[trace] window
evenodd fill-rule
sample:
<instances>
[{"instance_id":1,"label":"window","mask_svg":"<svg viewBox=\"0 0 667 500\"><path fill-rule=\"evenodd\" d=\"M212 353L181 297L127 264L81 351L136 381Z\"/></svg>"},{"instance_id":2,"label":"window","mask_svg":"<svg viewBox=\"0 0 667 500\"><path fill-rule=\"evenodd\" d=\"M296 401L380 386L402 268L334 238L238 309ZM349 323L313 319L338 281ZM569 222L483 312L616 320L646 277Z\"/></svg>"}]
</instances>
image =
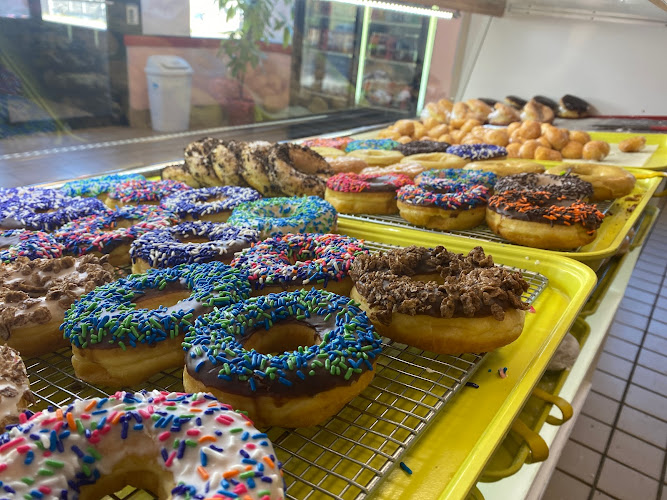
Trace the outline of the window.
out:
<instances>
[{"instance_id":1,"label":"window","mask_svg":"<svg viewBox=\"0 0 667 500\"><path fill-rule=\"evenodd\" d=\"M104 0L41 0L42 20L46 21L85 27L102 30L106 30L107 26L106 17L106 5Z\"/></svg>"},{"instance_id":2,"label":"window","mask_svg":"<svg viewBox=\"0 0 667 500\"><path fill-rule=\"evenodd\" d=\"M232 18L227 21L227 14L219 9L217 3L213 0L190 0L190 32L192 37L211 38L226 38L230 32L238 30L241 25L241 16L239 12Z\"/></svg>"}]
</instances>

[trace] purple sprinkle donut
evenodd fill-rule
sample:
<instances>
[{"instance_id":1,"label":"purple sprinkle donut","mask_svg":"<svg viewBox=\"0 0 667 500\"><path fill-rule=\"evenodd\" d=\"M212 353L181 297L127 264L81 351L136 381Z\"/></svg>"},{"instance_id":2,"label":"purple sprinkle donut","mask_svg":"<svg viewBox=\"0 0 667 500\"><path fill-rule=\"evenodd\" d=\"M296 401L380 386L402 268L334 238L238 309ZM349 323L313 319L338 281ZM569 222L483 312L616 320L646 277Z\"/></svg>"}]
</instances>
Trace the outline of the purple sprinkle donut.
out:
<instances>
[{"instance_id":1,"label":"purple sprinkle donut","mask_svg":"<svg viewBox=\"0 0 667 500\"><path fill-rule=\"evenodd\" d=\"M412 185L403 186L398 192L397 197L399 201L409 205L428 206L432 206L448 210L467 210L486 205L489 198L489 189L480 184L472 185L444 179L430 179L427 187Z\"/></svg>"},{"instance_id":2,"label":"purple sprinkle donut","mask_svg":"<svg viewBox=\"0 0 667 500\"><path fill-rule=\"evenodd\" d=\"M235 186L218 186L184 191L168 196L162 200L162 206L177 214L182 218L190 217L195 220L199 219L206 220L217 216L226 219L234 208L241 203L261 199L261 194L252 188Z\"/></svg>"},{"instance_id":3,"label":"purple sprinkle donut","mask_svg":"<svg viewBox=\"0 0 667 500\"><path fill-rule=\"evenodd\" d=\"M166 197L181 191L189 190L192 188L184 183L172 180L149 181L147 180L130 180L113 186L109 191L106 203L113 208L120 202L120 204L159 204L160 200Z\"/></svg>"},{"instance_id":4,"label":"purple sprinkle donut","mask_svg":"<svg viewBox=\"0 0 667 500\"><path fill-rule=\"evenodd\" d=\"M481 184L490 189L494 188L497 178L496 174L489 172L471 170L457 169L432 169L421 173L415 177L415 184L428 190L430 181L445 179L452 181L470 185Z\"/></svg>"},{"instance_id":5,"label":"purple sprinkle donut","mask_svg":"<svg viewBox=\"0 0 667 500\"><path fill-rule=\"evenodd\" d=\"M17 187L15 188L0 188L0 204L10 203L15 204L27 203L33 206L38 210L45 210L58 199L63 199L64 195L60 191L53 189L33 187Z\"/></svg>"},{"instance_id":6,"label":"purple sprinkle donut","mask_svg":"<svg viewBox=\"0 0 667 500\"><path fill-rule=\"evenodd\" d=\"M456 155L474 161L484 160L503 157L507 156L507 150L501 146L486 144L464 144L460 145L454 145L447 148L447 153Z\"/></svg>"},{"instance_id":7,"label":"purple sprinkle donut","mask_svg":"<svg viewBox=\"0 0 667 500\"><path fill-rule=\"evenodd\" d=\"M92 197L107 193L112 186L119 183L134 179L139 180L145 179L143 175L137 174L111 174L105 176L71 181L66 183L60 188L63 194L70 196Z\"/></svg>"},{"instance_id":8,"label":"purple sprinkle donut","mask_svg":"<svg viewBox=\"0 0 667 500\"><path fill-rule=\"evenodd\" d=\"M253 229L222 223L216 223L200 221L180 223L175 226L149 232L136 239L131 246L130 253L134 267L140 259L153 268L162 268L171 267L181 264L203 263L213 261L229 261L235 254L259 240L259 232ZM201 243L194 240L208 239Z\"/></svg>"},{"instance_id":9,"label":"purple sprinkle donut","mask_svg":"<svg viewBox=\"0 0 667 500\"><path fill-rule=\"evenodd\" d=\"M62 257L63 246L52 236L46 233L39 231L30 231L19 229L17 230L9 230L0 232L0 262L6 263L11 262L20 257L26 257L31 260L38 259L49 259Z\"/></svg>"}]
</instances>

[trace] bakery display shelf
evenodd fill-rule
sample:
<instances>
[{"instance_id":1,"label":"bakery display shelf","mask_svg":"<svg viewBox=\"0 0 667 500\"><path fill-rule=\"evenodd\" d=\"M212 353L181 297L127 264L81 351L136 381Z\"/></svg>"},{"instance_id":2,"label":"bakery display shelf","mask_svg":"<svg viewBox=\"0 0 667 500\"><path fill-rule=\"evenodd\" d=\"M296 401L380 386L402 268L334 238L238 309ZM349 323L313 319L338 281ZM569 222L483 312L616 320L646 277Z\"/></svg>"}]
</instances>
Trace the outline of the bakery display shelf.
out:
<instances>
[{"instance_id":1,"label":"bakery display shelf","mask_svg":"<svg viewBox=\"0 0 667 500\"><path fill-rule=\"evenodd\" d=\"M634 190L630 195L611 202L602 202L597 205L606 215L595 240L591 243L572 251L541 250L545 252L570 258L583 262L596 271L602 264L617 253L622 244L624 239L638 219L660 183L661 178L645 178L637 180ZM508 241L498 236L490 230L485 223L472 229L463 231L446 231L423 228L413 225L397 215L361 215L339 214L339 225L345 227L361 223L365 228L370 224L382 225L391 231L402 231L407 230L413 232L417 239L421 238L420 233L462 239L473 239L482 242L490 242L522 249L528 248Z\"/></svg>"},{"instance_id":2,"label":"bakery display shelf","mask_svg":"<svg viewBox=\"0 0 667 500\"><path fill-rule=\"evenodd\" d=\"M663 170L667 169L667 134L644 134L616 132L589 132L592 139L605 141L611 144L617 144L622 141L637 135L641 135L645 137L647 146L656 146L657 148L650 157L641 167L642 169L655 170Z\"/></svg>"}]
</instances>

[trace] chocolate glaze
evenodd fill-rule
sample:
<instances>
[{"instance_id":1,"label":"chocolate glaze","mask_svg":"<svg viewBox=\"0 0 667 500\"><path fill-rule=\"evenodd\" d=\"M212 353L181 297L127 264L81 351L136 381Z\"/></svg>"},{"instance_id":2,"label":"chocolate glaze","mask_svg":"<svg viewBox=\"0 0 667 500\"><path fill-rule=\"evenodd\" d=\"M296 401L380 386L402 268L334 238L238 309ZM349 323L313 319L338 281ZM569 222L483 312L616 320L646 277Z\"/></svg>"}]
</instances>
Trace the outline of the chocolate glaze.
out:
<instances>
[{"instance_id":1,"label":"chocolate glaze","mask_svg":"<svg viewBox=\"0 0 667 500\"><path fill-rule=\"evenodd\" d=\"M582 200L592 196L593 192L592 184L581 179L575 176L567 175L555 175L543 173L538 173L526 172L518 174L502 177L497 180L494 188L496 193L512 190L541 191L547 190L555 196L559 197L563 196L573 200L579 199Z\"/></svg>"}]
</instances>

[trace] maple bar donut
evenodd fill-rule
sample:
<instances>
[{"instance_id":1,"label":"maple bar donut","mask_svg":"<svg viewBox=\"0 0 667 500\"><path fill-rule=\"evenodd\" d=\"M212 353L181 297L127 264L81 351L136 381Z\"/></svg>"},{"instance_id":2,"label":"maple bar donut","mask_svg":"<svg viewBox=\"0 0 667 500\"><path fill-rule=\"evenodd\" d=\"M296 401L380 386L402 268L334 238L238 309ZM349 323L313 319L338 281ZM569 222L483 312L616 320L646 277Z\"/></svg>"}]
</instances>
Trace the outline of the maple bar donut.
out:
<instances>
[{"instance_id":1,"label":"maple bar donut","mask_svg":"<svg viewBox=\"0 0 667 500\"><path fill-rule=\"evenodd\" d=\"M289 196L318 196L323 197L326 186L326 178L333 174L333 170L324 158L310 148L294 144L277 144L271 149L268 161L270 162L269 177L274 185L278 186L282 193Z\"/></svg>"},{"instance_id":2,"label":"maple bar donut","mask_svg":"<svg viewBox=\"0 0 667 500\"><path fill-rule=\"evenodd\" d=\"M200 264L186 264L164 269L152 269L144 274L137 274L100 287L78 300L67 312L61 328L72 346L72 364L77 377L94 384L119 387L138 384L159 371L183 365L183 355L179 348L184 335L191 327L196 317L217 307L225 306L249 296L250 288L246 274L218 261Z\"/></svg>"},{"instance_id":3,"label":"maple bar donut","mask_svg":"<svg viewBox=\"0 0 667 500\"><path fill-rule=\"evenodd\" d=\"M418 163L430 169L444 169L463 168L468 162L468 160L457 155L444 152L436 152L432 153L426 153L414 154L401 159L401 162L410 163Z\"/></svg>"},{"instance_id":4,"label":"maple bar donut","mask_svg":"<svg viewBox=\"0 0 667 500\"><path fill-rule=\"evenodd\" d=\"M29 388L29 381L26 368L20 355L17 351L6 345L0 345L0 432L4 432L7 425L19 423L19 416L30 404L35 402L35 398Z\"/></svg>"},{"instance_id":5,"label":"maple bar donut","mask_svg":"<svg viewBox=\"0 0 667 500\"><path fill-rule=\"evenodd\" d=\"M402 186L414 183L410 177L400 174L365 174L341 173L328 178L325 199L333 205L338 212L350 214L391 214L399 212L396 205L396 192Z\"/></svg>"},{"instance_id":6,"label":"maple bar donut","mask_svg":"<svg viewBox=\"0 0 667 500\"><path fill-rule=\"evenodd\" d=\"M280 463L266 434L257 430L246 416L208 394L191 394L161 391L118 392L108 397L76 400L65 406L38 412L21 414L21 422L0 437L0 456L3 498L32 498L98 500L119 491L130 484L137 488L153 492L158 498L167 500L217 498L237 498L241 500L283 500L284 486Z\"/></svg>"},{"instance_id":7,"label":"maple bar donut","mask_svg":"<svg viewBox=\"0 0 667 500\"><path fill-rule=\"evenodd\" d=\"M75 300L99 286L114 280L114 269L106 261L106 257L99 259L91 254L77 259L70 256L53 259L37 259L32 261L22 257L10 264L0 266L0 339L26 357L34 356L54 351L69 344L58 330L65 314Z\"/></svg>"},{"instance_id":8,"label":"maple bar donut","mask_svg":"<svg viewBox=\"0 0 667 500\"><path fill-rule=\"evenodd\" d=\"M562 176L574 176L592 184L593 193L590 199L594 201L609 200L619 198L628 195L633 191L636 180L632 174L623 168L609 165L579 164L573 164L569 163L562 165L553 167L547 170L547 173Z\"/></svg>"},{"instance_id":9,"label":"maple bar donut","mask_svg":"<svg viewBox=\"0 0 667 500\"><path fill-rule=\"evenodd\" d=\"M212 152L222 141L216 138L206 137L188 144L185 149L184 154L185 164L189 172L202 187L209 187L219 185L220 182L213 167L212 160Z\"/></svg>"},{"instance_id":10,"label":"maple bar donut","mask_svg":"<svg viewBox=\"0 0 667 500\"><path fill-rule=\"evenodd\" d=\"M145 180L144 176L139 174L112 174L100 177L71 181L64 184L60 189L66 196L96 197L104 201L108 192L113 185L130 180Z\"/></svg>"},{"instance_id":11,"label":"maple bar donut","mask_svg":"<svg viewBox=\"0 0 667 500\"><path fill-rule=\"evenodd\" d=\"M229 217L233 209L241 203L261 199L260 193L250 187L228 186L218 186L184 191L167 197L162 200L162 206L178 215L183 221L194 220L199 220L211 222L225 222Z\"/></svg>"},{"instance_id":12,"label":"maple bar donut","mask_svg":"<svg viewBox=\"0 0 667 500\"><path fill-rule=\"evenodd\" d=\"M545 167L537 162L521 159L506 159L504 160L490 160L471 162L464 167L464 170L482 171L491 172L501 177L523 173L544 173Z\"/></svg>"},{"instance_id":13,"label":"maple bar donut","mask_svg":"<svg viewBox=\"0 0 667 500\"><path fill-rule=\"evenodd\" d=\"M304 288L318 288L342 295L348 295L352 286L348 271L352 263L357 256L368 252L361 241L351 237L332 234L290 234L269 238L252 246L239 253L232 263L232 267L245 270L254 290L253 295L258 295Z\"/></svg>"},{"instance_id":14,"label":"maple bar donut","mask_svg":"<svg viewBox=\"0 0 667 500\"><path fill-rule=\"evenodd\" d=\"M100 214L77 219L65 225L54 234L58 241L62 243L67 253L78 256L91 253L98 256L108 255L110 264L116 266L126 266L130 264L130 245L138 237L152 230L167 227L178 222L178 218L175 214L160 207L145 205L127 206Z\"/></svg>"},{"instance_id":15,"label":"maple bar donut","mask_svg":"<svg viewBox=\"0 0 667 500\"><path fill-rule=\"evenodd\" d=\"M128 205L159 205L161 200L166 197L181 191L189 190L192 188L184 183L171 180L152 181L146 180L131 180L113 186L108 193L105 203L110 208L122 207Z\"/></svg>"},{"instance_id":16,"label":"maple bar donut","mask_svg":"<svg viewBox=\"0 0 667 500\"><path fill-rule=\"evenodd\" d=\"M218 309L198 320L194 329L187 334L183 345L187 352L184 373L184 387L189 391L206 391L242 410L259 426L304 427L317 425L336 413L367 386L375 375L374 366L381 349L381 341L367 317L350 299L322 290L298 290L255 297L225 309Z\"/></svg>"},{"instance_id":17,"label":"maple bar donut","mask_svg":"<svg viewBox=\"0 0 667 500\"><path fill-rule=\"evenodd\" d=\"M241 172L242 151L245 144L244 142L231 140L229 141L219 141L210 154L211 165L221 185L246 187L248 185L244 179Z\"/></svg>"},{"instance_id":18,"label":"maple bar donut","mask_svg":"<svg viewBox=\"0 0 667 500\"><path fill-rule=\"evenodd\" d=\"M56 258L62 257L64 247L50 234L39 231L31 231L20 229L0 231L0 262L5 263L14 261L20 257L24 257L30 260Z\"/></svg>"},{"instance_id":19,"label":"maple bar donut","mask_svg":"<svg viewBox=\"0 0 667 500\"><path fill-rule=\"evenodd\" d=\"M330 233L336 229L337 213L334 207L328 202L318 197L311 196L302 198L294 197L289 198L285 197L269 198L241 204L235 208L228 222L235 225L253 228L259 231L262 238L289 233Z\"/></svg>"},{"instance_id":20,"label":"maple bar donut","mask_svg":"<svg viewBox=\"0 0 667 500\"><path fill-rule=\"evenodd\" d=\"M484 254L482 247L475 247L467 256L446 251L445 247L427 248L412 246L387 252L359 256L352 265L350 273L355 285L350 295L367 314L379 333L396 341L437 353L456 354L467 352L486 352L514 341L522 333L526 306L520 298L529 287L519 272L513 271L494 265L492 257Z\"/></svg>"}]
</instances>

